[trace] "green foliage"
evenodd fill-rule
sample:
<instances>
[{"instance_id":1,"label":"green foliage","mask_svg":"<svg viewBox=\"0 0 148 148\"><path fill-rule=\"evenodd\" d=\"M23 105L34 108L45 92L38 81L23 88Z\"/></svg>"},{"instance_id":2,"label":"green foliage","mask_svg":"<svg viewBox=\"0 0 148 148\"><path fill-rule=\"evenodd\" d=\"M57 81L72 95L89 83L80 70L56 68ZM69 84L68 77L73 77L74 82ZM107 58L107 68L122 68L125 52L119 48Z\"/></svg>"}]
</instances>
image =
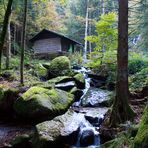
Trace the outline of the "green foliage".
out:
<instances>
[{"instance_id":1,"label":"green foliage","mask_svg":"<svg viewBox=\"0 0 148 148\"><path fill-rule=\"evenodd\" d=\"M91 42L96 44L95 45L94 51L90 53L89 58L90 56L90 60L87 64L87 66L97 71L97 69L99 69L101 64L115 64L116 62L116 53L115 49L117 48L117 28L115 24L116 22L116 14L113 12L111 12L100 16L100 20L97 22L96 23L96 31L97 35L88 36L86 39Z\"/></svg>"},{"instance_id":2,"label":"green foliage","mask_svg":"<svg viewBox=\"0 0 148 148\"><path fill-rule=\"evenodd\" d=\"M121 148L125 145L130 145L130 140L128 136L129 135L123 132L119 134L118 133L118 137L101 145L99 148Z\"/></svg>"},{"instance_id":3,"label":"green foliage","mask_svg":"<svg viewBox=\"0 0 148 148\"><path fill-rule=\"evenodd\" d=\"M141 71L143 69L147 67L148 67L148 61L144 61L143 59L132 59L131 61L130 59L128 66L129 74L134 74Z\"/></svg>"},{"instance_id":4,"label":"green foliage","mask_svg":"<svg viewBox=\"0 0 148 148\"><path fill-rule=\"evenodd\" d=\"M148 67L148 57L145 56L139 53L133 52L129 52L129 61L128 66L129 74L134 74L141 71L143 69L147 67Z\"/></svg>"},{"instance_id":5,"label":"green foliage","mask_svg":"<svg viewBox=\"0 0 148 148\"><path fill-rule=\"evenodd\" d=\"M141 90L144 86L148 85L148 68L145 68L143 69L139 72L134 75L130 76L129 81L130 86L129 84L130 90L134 91L137 90Z\"/></svg>"},{"instance_id":6,"label":"green foliage","mask_svg":"<svg viewBox=\"0 0 148 148\"><path fill-rule=\"evenodd\" d=\"M100 20L96 22L96 26L95 24L96 30L96 34L98 35L95 35L87 36L86 39L87 40L93 43L95 43L94 53L91 54L95 54L95 57L99 58L104 57L104 53L107 51L112 51L117 48L117 26L115 25L116 23L116 13L112 12L109 13L105 14L103 14L100 16ZM94 58L94 56L92 56L90 57Z\"/></svg>"},{"instance_id":7,"label":"green foliage","mask_svg":"<svg viewBox=\"0 0 148 148\"><path fill-rule=\"evenodd\" d=\"M75 53L70 53L68 56L68 57L70 60L71 65L81 65L83 61L82 54L79 52L73 52Z\"/></svg>"}]
</instances>

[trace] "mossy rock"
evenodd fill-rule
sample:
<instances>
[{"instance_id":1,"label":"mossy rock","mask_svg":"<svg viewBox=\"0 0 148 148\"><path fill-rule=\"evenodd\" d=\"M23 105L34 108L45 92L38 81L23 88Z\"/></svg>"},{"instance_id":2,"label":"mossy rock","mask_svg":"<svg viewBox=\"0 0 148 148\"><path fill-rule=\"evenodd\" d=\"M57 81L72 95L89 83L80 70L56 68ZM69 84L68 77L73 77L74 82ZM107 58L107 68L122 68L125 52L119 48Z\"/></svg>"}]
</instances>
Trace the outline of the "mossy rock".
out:
<instances>
[{"instance_id":1,"label":"mossy rock","mask_svg":"<svg viewBox=\"0 0 148 148\"><path fill-rule=\"evenodd\" d=\"M68 57L64 56L60 56L52 60L49 66L48 71L47 77L48 79L51 78L55 78L53 77L68 75L70 72L71 74L70 60L69 61Z\"/></svg>"},{"instance_id":2,"label":"mossy rock","mask_svg":"<svg viewBox=\"0 0 148 148\"><path fill-rule=\"evenodd\" d=\"M138 132L135 138L133 143L132 148L147 148L148 146L148 103L145 109L143 114L142 119L139 126Z\"/></svg>"},{"instance_id":3,"label":"mossy rock","mask_svg":"<svg viewBox=\"0 0 148 148\"><path fill-rule=\"evenodd\" d=\"M50 67L50 63L46 63L42 64L44 68L49 69Z\"/></svg>"},{"instance_id":4,"label":"mossy rock","mask_svg":"<svg viewBox=\"0 0 148 148\"><path fill-rule=\"evenodd\" d=\"M16 99L17 99L19 91L16 89L2 86L1 84L0 86L0 110L4 112L8 112L13 111L13 104Z\"/></svg>"},{"instance_id":5,"label":"mossy rock","mask_svg":"<svg viewBox=\"0 0 148 148\"><path fill-rule=\"evenodd\" d=\"M55 78L54 78L47 81L47 85L54 87L56 85L54 84L62 83L70 81L74 80L72 79L74 78L67 76L60 76Z\"/></svg>"},{"instance_id":6,"label":"mossy rock","mask_svg":"<svg viewBox=\"0 0 148 148\"><path fill-rule=\"evenodd\" d=\"M61 114L67 110L73 101L73 95L64 91L56 89L47 89L40 87L31 87L28 91L23 94L19 99L15 101L14 105L14 109L18 115L23 116L21 117L29 118L33 120L35 119L40 121L41 120L50 119L56 116L57 115Z\"/></svg>"},{"instance_id":7,"label":"mossy rock","mask_svg":"<svg viewBox=\"0 0 148 148\"><path fill-rule=\"evenodd\" d=\"M76 83L78 88L80 89L84 89L85 87L85 79L83 74L79 73L80 74L77 74L74 76L75 80Z\"/></svg>"},{"instance_id":8,"label":"mossy rock","mask_svg":"<svg viewBox=\"0 0 148 148\"><path fill-rule=\"evenodd\" d=\"M82 90L77 88L78 87L74 87L70 92L72 94L73 94L75 99L73 100L78 101L79 101L83 94L83 91Z\"/></svg>"},{"instance_id":9,"label":"mossy rock","mask_svg":"<svg viewBox=\"0 0 148 148\"><path fill-rule=\"evenodd\" d=\"M36 74L39 76L45 76L47 72L47 69L40 63L36 65L35 64L35 68L34 66Z\"/></svg>"}]
</instances>

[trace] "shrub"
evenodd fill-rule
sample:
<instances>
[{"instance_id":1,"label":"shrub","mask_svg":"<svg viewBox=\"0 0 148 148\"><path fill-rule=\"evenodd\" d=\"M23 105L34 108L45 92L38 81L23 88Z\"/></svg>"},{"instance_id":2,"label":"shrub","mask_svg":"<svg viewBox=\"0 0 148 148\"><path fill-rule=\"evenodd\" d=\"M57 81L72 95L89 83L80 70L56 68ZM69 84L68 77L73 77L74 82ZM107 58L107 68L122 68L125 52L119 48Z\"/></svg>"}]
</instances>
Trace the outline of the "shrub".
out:
<instances>
[{"instance_id":1,"label":"shrub","mask_svg":"<svg viewBox=\"0 0 148 148\"><path fill-rule=\"evenodd\" d=\"M68 55L68 56L70 60L71 65L81 65L83 61L83 58L81 53L79 52L75 52Z\"/></svg>"},{"instance_id":2,"label":"shrub","mask_svg":"<svg viewBox=\"0 0 148 148\"><path fill-rule=\"evenodd\" d=\"M148 67L148 61L141 59L133 59L129 61L128 68L129 74L134 74L141 71L143 69L147 67Z\"/></svg>"},{"instance_id":3,"label":"shrub","mask_svg":"<svg viewBox=\"0 0 148 148\"><path fill-rule=\"evenodd\" d=\"M143 69L139 72L134 75L132 75L129 79L130 81L129 82L131 91L132 90L133 91L137 90L141 90L144 86L148 85L148 68L145 68Z\"/></svg>"}]
</instances>

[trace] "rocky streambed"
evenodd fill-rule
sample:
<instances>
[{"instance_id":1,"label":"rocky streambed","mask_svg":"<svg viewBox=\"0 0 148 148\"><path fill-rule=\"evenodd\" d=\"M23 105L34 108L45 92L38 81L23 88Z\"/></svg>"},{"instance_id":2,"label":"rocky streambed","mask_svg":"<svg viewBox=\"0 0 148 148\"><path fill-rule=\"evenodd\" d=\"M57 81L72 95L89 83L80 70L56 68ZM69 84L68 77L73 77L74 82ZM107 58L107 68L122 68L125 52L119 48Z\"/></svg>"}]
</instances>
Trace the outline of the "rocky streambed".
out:
<instances>
[{"instance_id":1,"label":"rocky streambed","mask_svg":"<svg viewBox=\"0 0 148 148\"><path fill-rule=\"evenodd\" d=\"M68 147L76 148L83 147L98 147L100 144L100 138L99 129L105 115L109 108L111 101L112 92L98 88L89 86L92 78L87 78L87 69L82 68L76 71L79 73L73 77L62 77L50 80L47 82L38 85L45 88L31 88L20 98L15 102L14 107L15 111L20 117L29 117L29 119L35 120L38 118L40 119L32 124L20 124L20 122L13 122L14 120L8 124L8 122L4 120L0 122L0 147L34 147L38 148L55 147L65 148ZM47 91L48 88L53 88L49 91ZM72 94L75 96L74 98L70 95ZM46 101L40 99L46 98ZM48 97L52 95L54 97ZM57 99L55 102L55 98Z\"/></svg>"}]
</instances>

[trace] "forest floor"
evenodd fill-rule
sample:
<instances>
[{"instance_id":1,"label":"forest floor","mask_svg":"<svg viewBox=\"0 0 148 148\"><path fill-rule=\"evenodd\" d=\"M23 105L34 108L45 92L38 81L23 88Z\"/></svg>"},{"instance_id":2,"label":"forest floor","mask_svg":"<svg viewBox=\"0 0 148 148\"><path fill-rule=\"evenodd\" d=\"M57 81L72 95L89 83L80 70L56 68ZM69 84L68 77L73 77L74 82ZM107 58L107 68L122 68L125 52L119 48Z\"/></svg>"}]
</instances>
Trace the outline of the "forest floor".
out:
<instances>
[{"instance_id":1,"label":"forest floor","mask_svg":"<svg viewBox=\"0 0 148 148\"><path fill-rule=\"evenodd\" d=\"M146 86L142 91L138 91L130 93L129 103L135 114L134 120L132 122L128 122L124 124L121 124L121 127L120 125L116 128L109 127L108 124L107 125L109 119L110 113L107 114L101 127L101 134L102 134L105 141L102 142L104 143L108 141L118 137L121 136L120 133L127 132L127 136L128 138L129 134L128 128L134 126L139 124L145 108L148 101L148 87ZM120 143L120 141L119 142L121 145L122 148L130 148L130 143L128 143L125 139L125 141Z\"/></svg>"},{"instance_id":2,"label":"forest floor","mask_svg":"<svg viewBox=\"0 0 148 148\"><path fill-rule=\"evenodd\" d=\"M0 115L1 120L0 125L0 132L1 130L0 136L1 144L3 143L3 146L10 142L17 135L27 134L28 132L32 132L31 128L33 126L20 123L15 122L15 119L11 120L10 121L8 116L6 117ZM135 125L139 123L142 115L143 113L143 111L148 100L148 97L146 97L148 90L147 86L145 89L144 89L140 92L134 92L130 94L130 97L129 101L130 103L132 108L136 114L136 115L132 124L136 124ZM8 88L22 88L22 86L20 86L20 82L17 80L10 80L9 77L0 77L0 85L2 85ZM105 135L112 135L116 134L119 132L123 131L125 130L121 128L120 131L118 128L117 132L117 133L115 131L117 129L111 129L103 125L102 124L101 130L102 128L101 132L105 132ZM123 148L128 148L128 145L124 143ZM9 123L10 124L5 124L5 123ZM2 145L0 145L1 148ZM109 140L108 138L107 140Z\"/></svg>"}]
</instances>

